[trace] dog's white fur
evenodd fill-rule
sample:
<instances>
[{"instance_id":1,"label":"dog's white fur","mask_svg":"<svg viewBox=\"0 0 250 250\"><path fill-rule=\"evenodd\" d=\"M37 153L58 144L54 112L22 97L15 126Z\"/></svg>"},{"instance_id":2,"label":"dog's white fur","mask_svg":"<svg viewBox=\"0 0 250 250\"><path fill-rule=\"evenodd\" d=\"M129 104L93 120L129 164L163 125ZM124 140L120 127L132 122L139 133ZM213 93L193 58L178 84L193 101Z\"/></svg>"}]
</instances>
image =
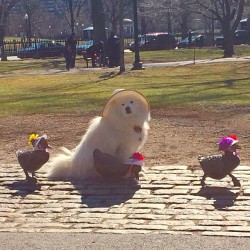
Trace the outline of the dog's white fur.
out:
<instances>
[{"instance_id":1,"label":"dog's white fur","mask_svg":"<svg viewBox=\"0 0 250 250\"><path fill-rule=\"evenodd\" d=\"M83 137L79 145L72 151L65 148L63 149L64 153L59 155L52 160L50 168L49 177L59 179L69 179L73 178L82 179L90 178L98 176L98 173L95 171L93 157L93 151L97 148L103 152L114 156L122 162L127 161L132 154L138 151L144 143L147 137L149 127L148 122L150 119L149 109L141 99L141 97L128 93L127 95L123 95L113 100L106 109L106 115L103 117L97 117L92 120L86 133Z\"/></svg>"}]
</instances>

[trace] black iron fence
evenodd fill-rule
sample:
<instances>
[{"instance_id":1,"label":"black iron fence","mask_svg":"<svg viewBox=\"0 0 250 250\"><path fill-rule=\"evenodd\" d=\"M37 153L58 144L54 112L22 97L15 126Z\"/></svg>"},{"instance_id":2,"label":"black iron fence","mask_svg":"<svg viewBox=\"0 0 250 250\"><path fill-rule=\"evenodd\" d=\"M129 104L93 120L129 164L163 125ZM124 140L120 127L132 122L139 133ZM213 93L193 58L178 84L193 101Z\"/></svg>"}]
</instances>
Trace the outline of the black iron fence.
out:
<instances>
[{"instance_id":1,"label":"black iron fence","mask_svg":"<svg viewBox=\"0 0 250 250\"><path fill-rule=\"evenodd\" d=\"M22 40L18 40L4 41L4 43L1 47L0 53L0 57L2 57L3 53L6 56L16 56L20 54L25 49L26 53L28 53L29 49L27 48L33 48L36 50L38 50L39 46L41 43L42 42L49 43L53 42L55 44L59 44L65 46L66 39L51 40L41 39L30 39L32 40L24 39L20 39ZM132 39L125 39L124 44L125 48L127 48L129 43L134 40ZM77 40L77 46L86 42L86 40Z\"/></svg>"},{"instance_id":2,"label":"black iron fence","mask_svg":"<svg viewBox=\"0 0 250 250\"><path fill-rule=\"evenodd\" d=\"M39 44L41 44L41 42L48 42L46 43L52 42L56 44L60 44L64 46L65 46L66 39L60 40L56 40L54 41L42 39L34 39L28 40L26 39L22 39L20 40L4 41L2 52L3 53L8 56L16 56L22 49L33 48L37 49L39 48ZM79 39L78 44L85 42L84 40L80 40Z\"/></svg>"}]
</instances>

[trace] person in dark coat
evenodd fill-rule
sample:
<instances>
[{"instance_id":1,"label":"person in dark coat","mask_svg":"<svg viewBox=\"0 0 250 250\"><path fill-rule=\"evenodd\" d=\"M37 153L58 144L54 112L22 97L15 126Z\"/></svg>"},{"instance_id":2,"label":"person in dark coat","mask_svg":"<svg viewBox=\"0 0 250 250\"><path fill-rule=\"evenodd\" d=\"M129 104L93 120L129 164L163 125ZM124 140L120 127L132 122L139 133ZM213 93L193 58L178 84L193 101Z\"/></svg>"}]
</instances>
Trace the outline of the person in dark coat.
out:
<instances>
[{"instance_id":1,"label":"person in dark coat","mask_svg":"<svg viewBox=\"0 0 250 250\"><path fill-rule=\"evenodd\" d=\"M118 37L113 33L115 32L111 32L111 33L107 41L107 55L109 59L109 67L115 67L119 66L120 62L120 41L119 37Z\"/></svg>"},{"instance_id":2,"label":"person in dark coat","mask_svg":"<svg viewBox=\"0 0 250 250\"><path fill-rule=\"evenodd\" d=\"M76 50L77 41L75 33L71 33L71 35L67 38L65 46L66 46L66 53L69 49L72 52L73 56L70 61L70 68L74 68L75 66Z\"/></svg>"},{"instance_id":3,"label":"person in dark coat","mask_svg":"<svg viewBox=\"0 0 250 250\"><path fill-rule=\"evenodd\" d=\"M189 30L188 37L188 42L190 48L192 44L192 30Z\"/></svg>"}]
</instances>

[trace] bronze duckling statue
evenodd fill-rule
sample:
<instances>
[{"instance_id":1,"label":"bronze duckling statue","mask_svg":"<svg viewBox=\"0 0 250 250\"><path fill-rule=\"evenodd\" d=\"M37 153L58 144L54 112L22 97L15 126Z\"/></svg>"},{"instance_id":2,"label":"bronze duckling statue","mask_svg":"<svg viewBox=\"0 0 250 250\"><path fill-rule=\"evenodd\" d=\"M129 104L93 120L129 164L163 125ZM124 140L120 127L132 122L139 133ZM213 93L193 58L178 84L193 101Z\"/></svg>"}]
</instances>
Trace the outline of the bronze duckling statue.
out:
<instances>
[{"instance_id":1,"label":"bronze duckling statue","mask_svg":"<svg viewBox=\"0 0 250 250\"><path fill-rule=\"evenodd\" d=\"M202 169L204 172L201 182L202 187L205 187L205 181L206 177L208 177L219 180L222 179L228 175L231 177L233 182L234 186L240 187L241 185L239 180L234 176L233 176L231 172L240 164L240 159L237 153L237 149L238 149L242 148L238 145L238 139L236 135L229 135L226 137L224 137L220 139L218 144L219 146L219 150L225 153L223 154L207 156L199 156L198 159Z\"/></svg>"},{"instance_id":2,"label":"bronze duckling statue","mask_svg":"<svg viewBox=\"0 0 250 250\"><path fill-rule=\"evenodd\" d=\"M34 147L32 151L24 151L18 150L16 153L17 158L20 165L22 167L26 177L26 180L30 182L37 182L37 180L35 176L35 172L43 166L49 159L50 154L49 154L48 150L52 147L48 145L47 136L48 135L43 135L39 137L39 135L34 133L30 135L29 140L29 145ZM28 173L32 173L32 177L30 177Z\"/></svg>"},{"instance_id":3,"label":"bronze duckling statue","mask_svg":"<svg viewBox=\"0 0 250 250\"><path fill-rule=\"evenodd\" d=\"M132 155L127 162L123 163L121 162L113 156L112 155L101 152L99 149L95 149L93 152L94 165L97 172L103 177L109 179L119 179L129 177L136 178L134 179L139 180L139 173L142 169L142 168L144 157L143 155L137 152Z\"/></svg>"}]
</instances>

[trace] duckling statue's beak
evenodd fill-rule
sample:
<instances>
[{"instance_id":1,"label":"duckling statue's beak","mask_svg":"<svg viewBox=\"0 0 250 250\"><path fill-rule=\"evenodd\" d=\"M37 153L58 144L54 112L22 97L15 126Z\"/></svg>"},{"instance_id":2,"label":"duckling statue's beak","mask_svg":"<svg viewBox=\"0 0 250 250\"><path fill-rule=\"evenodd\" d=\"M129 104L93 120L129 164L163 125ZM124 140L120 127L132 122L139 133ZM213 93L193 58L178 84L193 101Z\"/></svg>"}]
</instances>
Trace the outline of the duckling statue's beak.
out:
<instances>
[{"instance_id":1,"label":"duckling statue's beak","mask_svg":"<svg viewBox=\"0 0 250 250\"><path fill-rule=\"evenodd\" d=\"M233 144L232 147L231 145L227 151L232 152L236 157L237 153L237 149L241 149L241 147L242 146L238 145L238 143Z\"/></svg>"},{"instance_id":2,"label":"duckling statue's beak","mask_svg":"<svg viewBox=\"0 0 250 250\"><path fill-rule=\"evenodd\" d=\"M46 149L52 149L54 148L50 146L46 140L44 142L43 148Z\"/></svg>"},{"instance_id":3,"label":"duckling statue's beak","mask_svg":"<svg viewBox=\"0 0 250 250\"><path fill-rule=\"evenodd\" d=\"M37 143L35 147L36 151L38 149L46 150L47 149L52 149L52 148L48 143L47 139L43 137L39 137L39 141Z\"/></svg>"},{"instance_id":4,"label":"duckling statue's beak","mask_svg":"<svg viewBox=\"0 0 250 250\"><path fill-rule=\"evenodd\" d=\"M46 149L52 149L54 148L49 145L47 140L45 140L44 143L43 147Z\"/></svg>"},{"instance_id":5,"label":"duckling statue's beak","mask_svg":"<svg viewBox=\"0 0 250 250\"><path fill-rule=\"evenodd\" d=\"M234 144L232 147L234 146L235 149L241 149L241 146L237 144Z\"/></svg>"}]
</instances>

